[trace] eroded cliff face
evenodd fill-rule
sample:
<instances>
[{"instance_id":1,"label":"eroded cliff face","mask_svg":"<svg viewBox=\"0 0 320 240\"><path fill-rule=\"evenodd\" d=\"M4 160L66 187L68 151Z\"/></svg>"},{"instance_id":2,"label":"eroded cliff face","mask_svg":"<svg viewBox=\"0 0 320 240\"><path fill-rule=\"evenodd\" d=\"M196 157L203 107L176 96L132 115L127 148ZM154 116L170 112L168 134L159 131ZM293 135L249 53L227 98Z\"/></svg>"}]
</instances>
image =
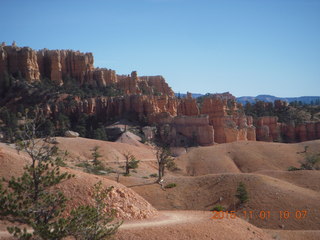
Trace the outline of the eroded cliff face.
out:
<instances>
[{"instance_id":1,"label":"eroded cliff face","mask_svg":"<svg viewBox=\"0 0 320 240\"><path fill-rule=\"evenodd\" d=\"M203 105L199 106L189 93L186 98L180 99L175 98L174 93L162 76L140 76L134 71L129 75L117 75L114 70L94 67L94 59L92 53L82 53L78 51L64 50L45 50L36 51L29 48L21 48L13 45L0 47L0 82L4 79L6 74L10 74L17 78L22 77L30 83L44 79L49 79L58 85L62 85L71 80L75 81L79 86L88 85L99 87L113 86L122 91L123 95L118 97L101 97L82 99L73 95L72 102L65 100L71 97L66 94L60 96L53 103L47 104L43 111L48 115L62 112L66 114L78 114L85 113L91 115L98 115L103 121L122 118L129 116L149 124L160 124L160 128L164 129L169 126L169 132L176 145L182 145L188 143L203 145L210 145L216 142L221 143L242 140L255 140L255 129L244 114L238 114L238 109L235 103L235 97L228 93L216 95L212 98L205 99ZM233 105L228 104L232 99Z\"/></svg>"},{"instance_id":2,"label":"eroded cliff face","mask_svg":"<svg viewBox=\"0 0 320 240\"><path fill-rule=\"evenodd\" d=\"M273 117L268 116L264 117L260 117L256 122L257 130L257 141L282 142L286 142L291 143L307 141L318 139L320 139L320 122L308 122L297 124L293 122L289 123L281 123L277 122L277 117L271 116Z\"/></svg>"},{"instance_id":3,"label":"eroded cliff face","mask_svg":"<svg viewBox=\"0 0 320 240\"><path fill-rule=\"evenodd\" d=\"M253 121L252 117L245 115L241 105L237 104L234 96L229 93L217 94L204 98L203 103L199 105L189 92L185 98L179 99L175 97L173 92L162 76L140 76L134 71L129 75L117 75L115 70L94 67L94 59L92 53L82 53L78 51L64 50L45 50L36 51L26 47L20 48L15 45L9 46L2 44L0 48L0 83L10 75L17 79L24 78L27 82L32 83L48 79L58 85L63 85L70 81L75 81L79 86L88 85L99 88L112 86L122 92L122 96L112 97L101 96L92 98L85 98L61 93L56 99L50 99L50 103L44 98L45 107L42 109L46 115L53 115L61 112L67 114L80 114L97 115L101 121L107 121L124 118L129 116L151 125L158 124L161 130L162 136L174 139L173 144L178 146L193 145L210 145L214 143L224 143L243 140L278 141L284 140L288 142L311 140L320 138L320 123L314 123L310 122L298 125L290 124L279 124L277 117L262 117ZM283 103L277 102L277 106L281 107Z\"/></svg>"},{"instance_id":4,"label":"eroded cliff face","mask_svg":"<svg viewBox=\"0 0 320 240\"><path fill-rule=\"evenodd\" d=\"M223 143L236 141L243 140L250 140L255 141L256 139L255 128L252 123L252 118L248 118L243 112L240 105L237 105L235 97L228 93L222 94L217 94L209 98L205 98L202 106L200 112L202 114L207 114L209 117L209 122L213 127L215 131L215 142L219 143Z\"/></svg>"},{"instance_id":5,"label":"eroded cliff face","mask_svg":"<svg viewBox=\"0 0 320 240\"><path fill-rule=\"evenodd\" d=\"M26 47L20 48L14 45L12 46L5 46L3 43L0 49L0 81L3 81L7 74L11 74L15 77L22 77L29 82L34 82L40 80L40 75L39 68L37 62L37 55L36 51L35 51L30 48Z\"/></svg>"},{"instance_id":6,"label":"eroded cliff face","mask_svg":"<svg viewBox=\"0 0 320 240\"><path fill-rule=\"evenodd\" d=\"M256 134L257 140L261 141L278 142L286 142L290 143L306 141L318 139L320 138L320 122L316 121L304 121L297 123L293 120L285 123L279 122L278 117L274 116L266 116L255 119L254 124L256 127ZM279 100L275 100L274 105L275 111L280 112L285 112L285 109L289 107L289 103Z\"/></svg>"},{"instance_id":7,"label":"eroded cliff face","mask_svg":"<svg viewBox=\"0 0 320 240\"><path fill-rule=\"evenodd\" d=\"M208 115L197 115L195 116L182 116L172 117L168 116L159 120L160 128L159 127L160 136L163 141L170 143L174 146L184 147L200 145L201 146L206 146L214 144L214 131L213 127L209 123L209 119Z\"/></svg>"},{"instance_id":8,"label":"eroded cliff face","mask_svg":"<svg viewBox=\"0 0 320 240\"><path fill-rule=\"evenodd\" d=\"M92 53L82 53L78 51L66 50L49 50L45 49L37 51L27 47L19 47L14 44L11 46L6 46L3 43L0 47L0 82L5 80L7 74L11 75L16 78L24 78L30 83L42 80L46 78L52 81L58 85L63 85L66 81L75 80L79 86L86 85L97 87L104 87L112 85L123 91L124 95L139 94L164 95L173 97L174 93L162 76L150 76L138 77L137 72L133 71L131 75L117 75L115 71L110 69L94 67L94 59Z\"/></svg>"},{"instance_id":9,"label":"eroded cliff face","mask_svg":"<svg viewBox=\"0 0 320 240\"><path fill-rule=\"evenodd\" d=\"M220 143L230 142L242 140L256 140L255 128L253 125L252 117L246 117L234 102L234 97L227 99L222 98L223 95L216 95L211 98L205 99L203 105L199 106L195 100L190 97L179 99L165 95L159 96L137 94L135 95L125 95L121 97L103 97L84 99L75 97L72 103L60 104L63 100L68 99L67 95L59 99L53 104L46 107L46 114L55 114L61 112L68 114L76 114L85 113L89 115L97 114L101 120L106 120L124 118L129 115L137 120L145 122L151 125L159 125L161 130L161 135L163 139L168 138L175 146L196 145L206 146L211 145L215 142ZM232 105L228 106L229 100L232 100Z\"/></svg>"}]
</instances>

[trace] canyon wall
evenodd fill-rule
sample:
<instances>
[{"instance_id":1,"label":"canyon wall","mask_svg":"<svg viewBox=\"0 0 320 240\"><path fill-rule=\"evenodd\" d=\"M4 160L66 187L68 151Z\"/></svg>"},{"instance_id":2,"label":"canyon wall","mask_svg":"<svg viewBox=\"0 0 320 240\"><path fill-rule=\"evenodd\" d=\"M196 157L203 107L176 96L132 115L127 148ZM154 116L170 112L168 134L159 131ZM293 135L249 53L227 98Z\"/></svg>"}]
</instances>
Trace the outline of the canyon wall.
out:
<instances>
[{"instance_id":1,"label":"canyon wall","mask_svg":"<svg viewBox=\"0 0 320 240\"><path fill-rule=\"evenodd\" d=\"M117 75L115 71L110 69L94 67L94 59L92 53L82 53L78 51L66 50L50 50L46 49L35 51L28 47L18 47L15 43L11 46L6 46L3 42L0 48L0 83L5 80L6 75L12 75L14 78L23 79L30 83L42 80L46 78L52 81L58 85L63 85L65 82L74 80L79 86L86 85L97 87L105 87L111 85L121 90L124 95L137 94L142 94L165 95L173 97L174 93L162 76L150 76L138 77L137 72L133 71L130 76L121 75Z\"/></svg>"},{"instance_id":2,"label":"canyon wall","mask_svg":"<svg viewBox=\"0 0 320 240\"><path fill-rule=\"evenodd\" d=\"M261 117L257 119L255 124L257 127L256 135L258 141L279 142L284 142L291 143L307 141L318 139L320 139L320 122L308 122L297 124L293 122L289 123L279 123L277 117L273 116L267 116L265 117Z\"/></svg>"},{"instance_id":3,"label":"canyon wall","mask_svg":"<svg viewBox=\"0 0 320 240\"><path fill-rule=\"evenodd\" d=\"M15 77L21 77L25 78L29 82L34 82L40 80L40 74L39 67L37 63L37 52L28 47L20 48L14 45L12 46L6 46L3 43L0 48L0 81L3 81L7 74L11 74Z\"/></svg>"},{"instance_id":4,"label":"canyon wall","mask_svg":"<svg viewBox=\"0 0 320 240\"><path fill-rule=\"evenodd\" d=\"M255 141L256 139L255 128L252 122L252 118L246 116L241 108L241 105L237 105L236 100L234 96L228 93L222 94L217 94L210 97L204 99L203 104L200 110L200 114L205 114L209 116L209 122L213 127L215 131L215 142L220 143L230 142L242 140L250 140Z\"/></svg>"},{"instance_id":5,"label":"canyon wall","mask_svg":"<svg viewBox=\"0 0 320 240\"><path fill-rule=\"evenodd\" d=\"M210 145L214 143L224 143L243 140L276 141L282 141L291 142L311 140L320 138L320 123L308 122L299 125L279 123L277 117L262 117L254 120L249 116L245 115L241 104L237 104L234 96L229 93L217 94L205 97L201 104L188 93L185 98L176 98L172 90L162 76L139 76L135 70L129 75L119 75L113 70L105 68L95 68L92 53L82 53L78 51L66 50L49 50L45 49L37 51L27 47L18 47L14 42L11 46L7 46L3 43L0 47L0 83L6 81L10 75L16 79L24 79L30 83L38 82L47 79L58 85L63 85L70 82L79 86L88 85L99 88L111 86L122 92L121 96L113 97L100 96L93 98L83 98L66 94L60 94L56 100L50 99L50 105L47 101L43 111L48 115L53 115L62 112L69 115L85 113L89 115L96 115L103 121L107 121L130 117L151 125L158 125L163 133L169 134L175 145L181 146L188 145ZM275 102L276 107L285 107L282 102Z\"/></svg>"}]
</instances>

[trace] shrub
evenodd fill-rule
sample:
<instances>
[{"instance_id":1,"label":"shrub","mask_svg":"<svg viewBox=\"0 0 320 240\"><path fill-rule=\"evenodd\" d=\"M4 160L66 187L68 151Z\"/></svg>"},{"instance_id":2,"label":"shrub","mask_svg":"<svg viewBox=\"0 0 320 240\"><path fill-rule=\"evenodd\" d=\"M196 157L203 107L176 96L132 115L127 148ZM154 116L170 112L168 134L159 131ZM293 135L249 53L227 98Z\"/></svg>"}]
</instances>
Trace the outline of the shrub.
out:
<instances>
[{"instance_id":1,"label":"shrub","mask_svg":"<svg viewBox=\"0 0 320 240\"><path fill-rule=\"evenodd\" d=\"M301 170L319 170L320 168L320 164L319 166L320 160L320 155L318 154L309 155L311 154L307 155L304 161L302 162L301 163Z\"/></svg>"},{"instance_id":2,"label":"shrub","mask_svg":"<svg viewBox=\"0 0 320 240\"><path fill-rule=\"evenodd\" d=\"M156 173L148 175L153 178L157 178L158 176L158 174Z\"/></svg>"},{"instance_id":3,"label":"shrub","mask_svg":"<svg viewBox=\"0 0 320 240\"><path fill-rule=\"evenodd\" d=\"M94 185L93 191L94 205L84 205L72 210L72 211L68 220L68 225L67 229L76 239L81 240L91 239L92 240L97 240L110 239L111 236L114 235L122 223L122 221L118 222L114 222L115 210L110 210L107 202L109 193L114 187L103 188L101 181Z\"/></svg>"},{"instance_id":4,"label":"shrub","mask_svg":"<svg viewBox=\"0 0 320 240\"><path fill-rule=\"evenodd\" d=\"M297 171L302 169L298 168L297 168L293 166L290 166L288 169L288 171Z\"/></svg>"},{"instance_id":5,"label":"shrub","mask_svg":"<svg viewBox=\"0 0 320 240\"><path fill-rule=\"evenodd\" d=\"M177 184L175 183L172 183L168 184L164 187L167 188L173 188L177 186Z\"/></svg>"},{"instance_id":6,"label":"shrub","mask_svg":"<svg viewBox=\"0 0 320 240\"><path fill-rule=\"evenodd\" d=\"M216 205L209 211L225 211L226 210L225 207L224 207L221 205Z\"/></svg>"},{"instance_id":7,"label":"shrub","mask_svg":"<svg viewBox=\"0 0 320 240\"><path fill-rule=\"evenodd\" d=\"M249 196L247 191L246 188L245 184L242 182L240 182L237 188L237 192L235 196L240 200L240 204L246 203L249 199Z\"/></svg>"}]
</instances>

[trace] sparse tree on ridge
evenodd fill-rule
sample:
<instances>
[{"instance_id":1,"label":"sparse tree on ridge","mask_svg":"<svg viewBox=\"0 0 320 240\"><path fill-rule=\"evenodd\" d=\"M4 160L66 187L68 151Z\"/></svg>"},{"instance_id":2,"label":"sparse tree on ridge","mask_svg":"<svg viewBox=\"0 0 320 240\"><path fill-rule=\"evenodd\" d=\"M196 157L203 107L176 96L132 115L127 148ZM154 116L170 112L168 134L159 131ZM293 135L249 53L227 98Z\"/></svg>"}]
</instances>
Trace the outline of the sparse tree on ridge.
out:
<instances>
[{"instance_id":1,"label":"sparse tree on ridge","mask_svg":"<svg viewBox=\"0 0 320 240\"><path fill-rule=\"evenodd\" d=\"M37 139L37 118L34 120L27 119L20 135L21 140L16 144L18 151L23 151L27 153L31 159L31 163L25 166L23 175L17 178L13 177L9 180L5 180L7 183L7 189L0 188L0 215L14 222L18 222L26 224L32 228L33 232L29 233L26 229L22 229L16 226L8 228L8 231L20 239L62 239L66 234L66 220L62 218L62 213L65 209L65 205L67 200L61 192L49 190L51 187L63 181L72 177L72 175L67 173L61 173L58 163L59 159L57 155L58 148L52 143L50 136L43 139Z\"/></svg>"},{"instance_id":2,"label":"sparse tree on ridge","mask_svg":"<svg viewBox=\"0 0 320 240\"><path fill-rule=\"evenodd\" d=\"M156 152L156 156L158 165L158 177L157 182L160 183L165 173L165 168L173 164L175 162L173 162L174 160L172 156L171 158L171 153L168 147L158 147Z\"/></svg>"},{"instance_id":3,"label":"sparse tree on ridge","mask_svg":"<svg viewBox=\"0 0 320 240\"><path fill-rule=\"evenodd\" d=\"M125 165L125 174L126 176L130 175L130 169L134 169L138 168L138 166L139 160L136 159L134 155L129 152L125 154L124 155L126 160Z\"/></svg>"},{"instance_id":4,"label":"sparse tree on ridge","mask_svg":"<svg viewBox=\"0 0 320 240\"><path fill-rule=\"evenodd\" d=\"M102 157L102 156L99 151L100 147L99 146L95 146L92 150L91 148L92 154L91 154L93 158L92 162L94 167L95 166L96 167L101 165L101 161L98 159Z\"/></svg>"},{"instance_id":5,"label":"sparse tree on ridge","mask_svg":"<svg viewBox=\"0 0 320 240\"><path fill-rule=\"evenodd\" d=\"M99 240L106 239L116 232L121 222L112 224L113 218L113 210L103 212L107 206L105 202L106 195L111 189L102 189L101 183L96 184L94 190L95 205L91 206L80 206L73 211L70 217L64 217L67 200L61 192L53 189L54 186L72 177L69 173L60 171L61 158L57 155L58 149L52 138L48 137L37 139L38 122L38 115L32 120L27 118L23 129L20 136L22 140L17 143L17 150L26 152L32 161L24 167L24 173L19 177L13 177L9 180L3 179L0 183L0 219L8 220L13 223L22 223L28 225L31 229L22 228L18 226L9 227L8 231L16 237L23 240L35 239L40 240L44 239L59 240L67 236L73 236L77 239L84 239ZM82 238L77 235L80 231L88 233L89 238Z\"/></svg>"}]
</instances>

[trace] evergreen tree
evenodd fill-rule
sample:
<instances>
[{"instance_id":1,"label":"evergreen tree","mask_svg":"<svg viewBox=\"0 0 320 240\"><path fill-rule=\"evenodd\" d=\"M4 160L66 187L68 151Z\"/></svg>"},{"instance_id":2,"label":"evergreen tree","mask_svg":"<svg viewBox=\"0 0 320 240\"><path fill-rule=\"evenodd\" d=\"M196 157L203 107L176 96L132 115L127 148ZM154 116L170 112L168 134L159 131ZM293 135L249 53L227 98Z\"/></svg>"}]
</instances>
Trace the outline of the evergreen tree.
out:
<instances>
[{"instance_id":1,"label":"evergreen tree","mask_svg":"<svg viewBox=\"0 0 320 240\"><path fill-rule=\"evenodd\" d=\"M92 154L91 154L93 158L93 165L96 167L101 165L101 161L98 159L103 156L98 152L100 151L98 151L100 147L99 146L95 146L92 150L91 148Z\"/></svg>"},{"instance_id":2,"label":"evergreen tree","mask_svg":"<svg viewBox=\"0 0 320 240\"><path fill-rule=\"evenodd\" d=\"M125 171L126 169L125 175L130 175L130 169L134 169L138 168L138 166L139 160L136 159L134 155L130 153L125 153L127 154L124 154L126 160Z\"/></svg>"},{"instance_id":3,"label":"evergreen tree","mask_svg":"<svg viewBox=\"0 0 320 240\"><path fill-rule=\"evenodd\" d=\"M237 192L235 196L240 200L240 204L246 203L249 199L249 196L247 191L246 188L245 184L242 182L240 182L237 188Z\"/></svg>"},{"instance_id":4,"label":"evergreen tree","mask_svg":"<svg viewBox=\"0 0 320 240\"><path fill-rule=\"evenodd\" d=\"M0 215L8 217L11 221L23 223L28 225L33 229L33 233L28 233L26 229L22 230L19 226L8 228L9 232L20 239L62 239L66 234L66 221L60 216L64 210L66 199L61 192L52 191L48 190L53 186L63 181L72 177L72 175L65 173L61 173L59 167L56 163L58 161L57 152L57 146L49 144L51 138L39 139L35 138L37 129L35 121L27 119L20 137L22 140L16 144L19 151L25 151L31 159L31 164L25 165L23 175L17 178L13 177L9 180L6 180L8 188L4 189L0 185Z\"/></svg>"},{"instance_id":5,"label":"evergreen tree","mask_svg":"<svg viewBox=\"0 0 320 240\"><path fill-rule=\"evenodd\" d=\"M26 152L31 159L31 163L25 166L23 175L17 178L13 177L9 180L3 179L0 183L0 219L5 219L15 223L17 222L25 224L31 227L32 231L16 226L7 228L9 232L19 239L24 240L28 240L32 239L39 240L59 240L67 236L72 236L78 239L103 240L113 235L121 224L121 222L112 224L114 211L109 209L106 212L106 199L108 192L112 189L101 189L101 183L96 184L94 190L95 205L91 206L81 206L72 211L70 217L65 218L65 209L67 198L60 192L51 188L74 175L60 172L61 158L57 155L58 149L54 144L53 139L49 137L38 139L37 134L39 119L34 120L26 119L20 138L23 139L17 143L17 150ZM3 187L3 181L5 181L6 188ZM98 154L94 156L98 159Z\"/></svg>"}]
</instances>

